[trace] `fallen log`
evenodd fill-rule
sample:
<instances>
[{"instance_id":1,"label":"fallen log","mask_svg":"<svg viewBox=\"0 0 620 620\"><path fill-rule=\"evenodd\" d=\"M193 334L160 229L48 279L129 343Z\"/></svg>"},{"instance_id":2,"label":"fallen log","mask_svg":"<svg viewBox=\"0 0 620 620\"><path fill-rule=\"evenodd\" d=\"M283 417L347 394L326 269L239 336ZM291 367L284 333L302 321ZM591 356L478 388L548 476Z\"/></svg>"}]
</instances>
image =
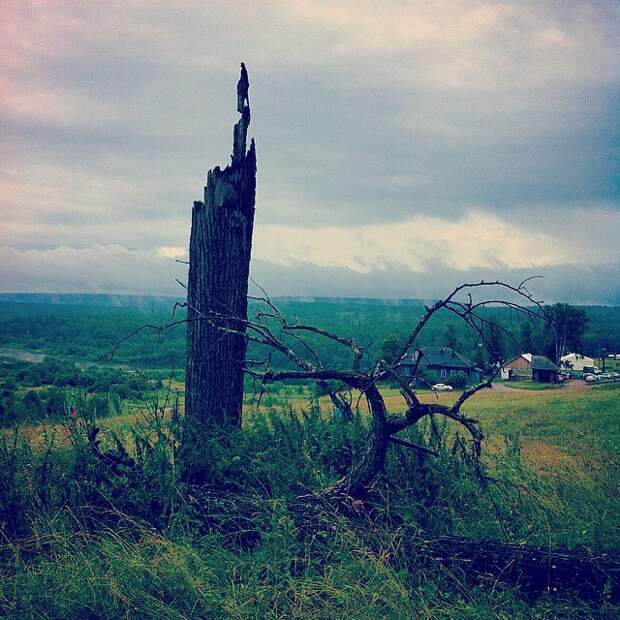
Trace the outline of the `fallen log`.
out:
<instances>
[{"instance_id":1,"label":"fallen log","mask_svg":"<svg viewBox=\"0 0 620 620\"><path fill-rule=\"evenodd\" d=\"M567 549L511 544L494 541L449 536L427 537L418 535L404 541L407 554L428 564L436 564L471 575L489 584L505 583L518 587L524 594L537 595L548 593L565 594L574 593L587 600L607 600L620 603L620 551L592 554L584 550Z\"/></svg>"}]
</instances>

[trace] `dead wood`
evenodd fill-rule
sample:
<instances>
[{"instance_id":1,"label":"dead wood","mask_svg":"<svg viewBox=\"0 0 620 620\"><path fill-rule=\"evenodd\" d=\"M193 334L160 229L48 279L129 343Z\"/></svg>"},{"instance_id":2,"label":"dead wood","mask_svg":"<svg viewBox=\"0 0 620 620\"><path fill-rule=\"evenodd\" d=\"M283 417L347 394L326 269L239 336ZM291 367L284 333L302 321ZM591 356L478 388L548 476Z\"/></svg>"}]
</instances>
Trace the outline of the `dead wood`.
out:
<instances>
[{"instance_id":1,"label":"dead wood","mask_svg":"<svg viewBox=\"0 0 620 620\"><path fill-rule=\"evenodd\" d=\"M242 115L234 127L232 162L222 171L218 166L208 172L203 202L194 202L189 253L189 271L187 287L187 308L188 314L185 407L186 420L200 427L211 424L240 426L243 395L244 360L246 351L245 324L247 317L247 294L255 205L256 169L256 154L254 140L246 151L247 131L250 123L249 84L247 72L243 63L237 89L237 109ZM210 321L200 321L204 317L210 317Z\"/></svg>"}]
</instances>

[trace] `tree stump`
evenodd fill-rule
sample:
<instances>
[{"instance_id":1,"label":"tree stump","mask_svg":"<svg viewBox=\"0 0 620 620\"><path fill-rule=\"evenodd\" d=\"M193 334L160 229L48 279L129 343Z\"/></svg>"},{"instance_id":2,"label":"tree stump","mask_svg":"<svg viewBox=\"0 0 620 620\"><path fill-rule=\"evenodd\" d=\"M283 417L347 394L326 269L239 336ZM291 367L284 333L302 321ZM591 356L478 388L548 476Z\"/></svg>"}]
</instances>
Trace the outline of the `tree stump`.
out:
<instances>
[{"instance_id":1,"label":"tree stump","mask_svg":"<svg viewBox=\"0 0 620 620\"><path fill-rule=\"evenodd\" d=\"M194 202L189 252L187 354L185 404L186 424L196 425L200 428L214 424L218 426L240 426L243 395L244 362L246 353L245 322L247 318L247 293L255 207L256 165L255 145L253 139L246 153L247 132L250 121L250 109L248 95L249 82L246 69L242 62L241 75L237 88L237 108L242 116L234 126L232 162L223 170L217 166L208 172L203 202Z\"/></svg>"}]
</instances>

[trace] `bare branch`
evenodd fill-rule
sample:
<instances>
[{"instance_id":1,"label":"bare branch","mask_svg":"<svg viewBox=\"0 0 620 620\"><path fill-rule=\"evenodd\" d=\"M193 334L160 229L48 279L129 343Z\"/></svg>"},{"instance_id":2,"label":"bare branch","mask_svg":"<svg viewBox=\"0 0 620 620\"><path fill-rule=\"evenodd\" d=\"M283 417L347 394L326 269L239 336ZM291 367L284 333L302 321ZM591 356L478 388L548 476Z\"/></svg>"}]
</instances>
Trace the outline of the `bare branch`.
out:
<instances>
[{"instance_id":1,"label":"bare branch","mask_svg":"<svg viewBox=\"0 0 620 620\"><path fill-rule=\"evenodd\" d=\"M396 437L389 437L389 441L395 444L410 448L421 453L428 454L437 457L440 455L435 451L430 449Z\"/></svg>"},{"instance_id":2,"label":"bare branch","mask_svg":"<svg viewBox=\"0 0 620 620\"><path fill-rule=\"evenodd\" d=\"M434 426L434 416L441 415L466 429L471 438L473 458L477 471L481 471L479 460L481 443L484 438L476 420L460 413L462 406L479 391L491 388L499 366L492 377L464 390L451 406L436 401L430 404L423 403L399 371L401 365L430 319L441 309L451 312L473 329L491 354L493 360L500 360L497 335L508 331L479 312L485 308L499 306L521 314L533 320L544 317L544 309L525 287L528 278L515 287L497 280L463 284L455 288L449 295L427 307L401 347L395 365L380 359L369 371L360 370L360 364L364 349L354 338L344 337L323 328L299 322L288 322L262 287L254 282L264 296L251 298L265 305L267 310L257 312L254 320L243 319L227 311L217 312L212 309L190 319L173 320L164 326L145 325L120 340L115 347L143 329L161 331L186 322L203 321L223 334L242 334L246 340L279 352L294 364L296 369L272 368L270 355L267 360L239 360L247 374L260 384L259 404L266 385L273 382L293 380L315 382L328 394L333 405L348 420L352 415L352 396L345 391L355 389L366 398L371 415L371 425L366 447L357 458L349 472L326 492L361 496L383 466L388 445L392 443L437 456L437 452L393 436L428 416ZM316 352L300 334L312 334L349 348L353 354L352 370L324 367ZM396 381L407 406L404 413L389 415L377 383L388 378ZM494 296L490 299L474 301L472 291L492 287L517 295L524 303ZM418 371L423 355L420 350L413 367L413 378L420 382ZM173 311L187 304L175 304ZM338 382L337 388L329 382Z\"/></svg>"}]
</instances>

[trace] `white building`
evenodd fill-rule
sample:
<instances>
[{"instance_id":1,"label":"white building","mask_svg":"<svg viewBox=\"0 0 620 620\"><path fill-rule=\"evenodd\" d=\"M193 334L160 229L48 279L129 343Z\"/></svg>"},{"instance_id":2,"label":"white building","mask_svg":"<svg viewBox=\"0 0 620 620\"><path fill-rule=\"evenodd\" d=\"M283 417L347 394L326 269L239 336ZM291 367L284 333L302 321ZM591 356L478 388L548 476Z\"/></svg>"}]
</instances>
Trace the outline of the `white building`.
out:
<instances>
[{"instance_id":1,"label":"white building","mask_svg":"<svg viewBox=\"0 0 620 620\"><path fill-rule=\"evenodd\" d=\"M578 371L583 371L584 366L594 366L595 364L594 359L577 353L569 353L569 354L562 356L560 360L560 368L567 368Z\"/></svg>"}]
</instances>

